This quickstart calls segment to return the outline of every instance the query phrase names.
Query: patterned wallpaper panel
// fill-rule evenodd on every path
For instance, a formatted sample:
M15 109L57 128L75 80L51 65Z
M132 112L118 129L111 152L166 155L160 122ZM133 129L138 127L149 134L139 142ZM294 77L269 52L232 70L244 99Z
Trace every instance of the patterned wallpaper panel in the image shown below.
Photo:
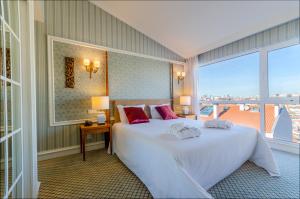
M116 53L109 52L108 56L109 80L110 98L113 99L163 99L170 98L170 63L139 57Z
M54 41L53 46L54 79L55 97L55 118L56 122L64 121L77 120L91 118L95 117L95 115L88 114L86 110L91 109L91 96L101 95L105 95L105 68L102 64L97 73L92 73L92 79L89 78L89 74L86 70L83 64L83 59L86 58L90 59L91 61L96 60L100 60L101 63L105 63L105 52L100 50L95 49L81 46ZM65 88L65 57L74 57L74 62L75 88Z

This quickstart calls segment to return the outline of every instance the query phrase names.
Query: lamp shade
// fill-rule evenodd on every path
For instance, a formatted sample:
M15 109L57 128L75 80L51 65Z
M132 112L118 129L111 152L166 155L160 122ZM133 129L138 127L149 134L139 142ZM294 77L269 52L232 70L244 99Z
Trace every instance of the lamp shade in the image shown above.
M180 96L180 105L189 106L191 105L191 96Z
M89 66L90 64L90 60L89 59L85 59L84 58L83 63L85 66Z
M98 60L96 60L93 62L95 67L98 68L100 67L100 61Z
M102 110L109 109L109 97L107 96L96 96L91 98L92 102L92 109L95 110Z

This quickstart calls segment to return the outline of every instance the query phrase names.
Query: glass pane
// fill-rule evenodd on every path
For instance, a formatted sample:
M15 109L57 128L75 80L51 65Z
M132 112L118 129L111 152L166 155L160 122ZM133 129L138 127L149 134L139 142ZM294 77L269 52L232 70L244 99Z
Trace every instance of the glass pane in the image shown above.
M272 51L268 53L268 62L269 84L269 90L270 96L275 97L283 97L300 96L300 61L299 57L300 53L300 45L296 45L289 47L280 49Z
M296 105L274 104L266 104L265 107L265 125L266 137L271 138L293 142L300 143L300 105Z
M204 121L209 119L218 118L222 120L227 120L233 122L233 123L238 125L242 125L254 128L260 131L260 109L258 104L222 104L218 105L202 105L201 108L200 115L200 119Z
M11 84L11 90L13 98L12 105L12 115L11 113L12 119L12 127L13 131L17 130L17 129L21 128L21 90L19 86L14 84Z
M11 34L11 42L10 49L7 49L7 52L9 55L10 56L6 55L7 58L10 58L10 64L11 74L11 78L15 81L19 82L20 78L20 50L19 43L15 37Z
M16 134L14 134L12 138L9 138L9 161L9 188L14 183L21 172L22 166L22 145L21 134L20 132Z
M210 104L202 103L200 109L200 120L204 121L209 120L215 118L213 117L214 113L213 115L214 108L213 104Z
M0 16L2 16L2 3L0 3Z
M12 169L13 171L12 166L12 137L9 137L8 140L8 189L10 188L13 182L12 181Z
M5 172L4 168L5 156L5 141L0 143L0 198L3 198L4 197L5 183Z
M275 114L275 108L278 108L278 106L276 107L272 104L266 104L265 107L265 134L266 132L265 136L269 138L272 138L273 136L271 132L272 132L273 127L275 120L277 116Z
M16 0L12 0L14 1L9 1L8 5L9 7L9 25L17 36L18 36L19 28L18 30L19 26L19 19L18 6L19 2Z
M11 86L12 88L11 84L7 82L6 90L7 94L6 92L7 98L7 129L8 129L7 133L11 133L12 131L12 93L11 88L12 90Z
M200 67L199 72L199 92L201 97L201 101L222 100L248 100L257 99L259 95L259 53L253 53L224 61Z
M10 1L2 1L3 3L4 14L4 18L7 23L9 23L8 20L9 18L8 17L9 7L8 2Z
M5 52L6 53L2 52L4 56L5 53L5 63L6 64L2 65L6 67L5 76L8 78L11 78L11 57L10 53L11 49L10 50L11 42L11 38L10 38L11 36L9 31L6 26L4 26L5 40Z
M22 176L18 181L16 185L12 191L10 195L11 198L22 198Z
M5 89L4 91L5 82L2 80L0 80L0 138L4 136L5 134L5 115L6 117L5 112Z
M2 69L4 68L3 65L4 61L3 59L4 55L3 54L3 48L4 48L3 44L4 46L3 41L3 37L2 32L3 34L2 29L2 22L0 19L0 75L5 76L4 72L6 71Z
M6 26L5 27L5 36L6 34L5 40L6 52L5 50L6 56L5 54L6 60L6 77L18 82L19 82L20 78L20 49L18 40L11 34Z

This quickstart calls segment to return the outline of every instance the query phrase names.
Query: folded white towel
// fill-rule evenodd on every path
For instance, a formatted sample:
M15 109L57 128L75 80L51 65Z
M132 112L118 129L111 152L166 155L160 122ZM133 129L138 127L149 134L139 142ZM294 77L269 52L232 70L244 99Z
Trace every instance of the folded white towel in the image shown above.
M219 128L224 129L231 128L233 125L233 123L229 121L225 120L212 119L214 120L209 120L204 123L204 126L207 128Z
M169 131L169 133L175 136L180 139L184 139L198 137L201 135L201 132L199 128L192 126L188 126L183 123L176 123L172 125L171 124Z

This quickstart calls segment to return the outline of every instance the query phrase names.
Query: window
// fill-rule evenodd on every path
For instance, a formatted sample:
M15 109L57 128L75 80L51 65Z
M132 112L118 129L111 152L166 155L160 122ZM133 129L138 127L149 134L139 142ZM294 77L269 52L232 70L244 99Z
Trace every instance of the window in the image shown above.
M217 118L228 120L234 123L252 127L264 133L266 138L277 140L300 143L300 106L299 102L300 90L300 44L292 45L289 43L281 46L258 49L257 52L206 65L200 67L199 72L199 85L198 85L200 97L200 119L205 120Z
M300 96L300 57L299 59L300 53L300 45L296 45L288 47L279 49L268 52L268 65L269 93L270 97L283 97Z
M208 65L200 68L199 73L199 86L201 99L202 101L219 100L239 100L244 99L250 100L257 99L259 95L259 53L254 53L246 55L224 61Z

